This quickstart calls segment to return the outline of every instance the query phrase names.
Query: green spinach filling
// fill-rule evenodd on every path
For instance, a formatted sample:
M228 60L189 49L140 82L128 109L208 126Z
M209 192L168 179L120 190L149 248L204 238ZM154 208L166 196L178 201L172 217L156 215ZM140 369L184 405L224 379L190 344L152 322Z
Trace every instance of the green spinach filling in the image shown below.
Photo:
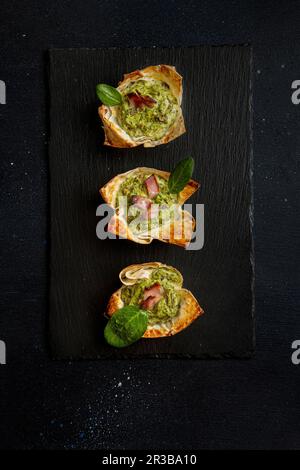
M176 194L170 193L167 180L161 176L155 175L155 177L159 187L159 193L150 202L159 206L156 216L151 220L150 216L144 220L141 216L141 210L134 205L133 196L140 196L147 199L149 198L145 180L152 175L151 174L139 173L125 179L125 180L121 185L116 198L115 206L118 207L123 203L125 206L127 213L127 221L129 224L133 221L139 218L134 229L135 232L144 232L167 222L176 217L175 211L178 210L178 197ZM123 197L125 200L119 199Z
M168 268L158 268L153 270L150 277L139 281L132 286L123 286L121 292L121 298L125 305L130 305L139 306L143 300L144 292L145 288L148 288L159 282L163 290L162 297L151 310L148 310L148 321L150 325L162 323L167 321L176 316L179 312L181 300L180 292L175 287L180 288L182 284L181 278L177 272Z
M148 80L139 79L128 86L123 92L123 101L121 105L118 117L122 128L131 136L135 138L149 137L152 140L159 140L174 123L178 114L179 107L177 100L166 83L158 80ZM153 106L146 106L137 107L133 106L131 101L128 97L131 93L152 98L155 102Z

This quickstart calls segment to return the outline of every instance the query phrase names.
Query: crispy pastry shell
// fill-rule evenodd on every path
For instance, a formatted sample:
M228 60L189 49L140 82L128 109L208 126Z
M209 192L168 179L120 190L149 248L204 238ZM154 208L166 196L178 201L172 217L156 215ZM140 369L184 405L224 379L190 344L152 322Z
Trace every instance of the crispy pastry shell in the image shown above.
M181 305L179 313L177 316L167 322L153 325L149 325L143 336L145 338L156 338L170 336L177 334L188 326L198 317L204 313L198 302L190 291L181 287L177 289L181 295ZM113 293L109 300L106 313L111 317L116 311L124 306L124 304L121 298L121 288L114 293ZM126 276L126 271L130 271L132 272L136 269L137 271L142 269L146 271L154 267L168 267L160 262L156 262L152 263L146 263L129 266L121 271L120 278L123 285L129 285L124 283L124 276Z
M142 70L138 70L124 75L123 81L119 83L118 90L122 93L127 86L132 82L141 78L148 79L154 79L162 81L168 84L173 94L177 100L179 107L178 115L173 125L170 127L162 138L158 140L152 140L148 137L140 138L133 138L119 125L117 117L118 110L117 106L110 107L105 105L100 106L98 110L99 115L103 123L105 138L104 145L120 148L126 148L135 147L141 145L145 147L154 147L161 144L165 144L173 140L186 132L181 108L182 94L182 77L176 71L175 67L167 65L159 65L155 66L150 66Z
M163 242L185 247L190 243L193 231L195 227L195 220L189 212L185 211L181 211L182 218L180 223L174 221L167 232L162 226L159 231L154 237L137 237L129 228L125 219L120 216L117 212L113 215L109 223L108 228L109 232L120 236L141 244L149 244L155 238ZM100 193L105 202L114 208L116 207L116 200L119 189L125 179L137 173L153 174L168 179L171 173L165 171L144 167L139 167L124 173L116 176L100 189ZM184 188L179 194L178 201L178 205L183 205L188 198L201 186L195 180L190 180ZM191 222L184 225L188 231L181 230L184 221ZM180 229L182 233L179 233Z

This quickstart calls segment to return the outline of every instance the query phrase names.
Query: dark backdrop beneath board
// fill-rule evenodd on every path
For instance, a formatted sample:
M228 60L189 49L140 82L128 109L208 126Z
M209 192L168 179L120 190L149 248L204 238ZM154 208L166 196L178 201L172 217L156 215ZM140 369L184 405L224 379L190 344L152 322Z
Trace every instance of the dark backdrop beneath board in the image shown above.
M300 337L299 312L299 194L297 190L297 156L299 152L299 108L291 103L291 82L299 78L300 48L299 3L291 1L282 2L150 1L94 1L1 2L0 60L0 78L7 84L7 104L0 107L1 157L1 300L0 336L7 344L7 365L0 368L0 447L19 448L182 448L300 448L299 369L291 363L291 342ZM119 46L183 45L241 43L253 43L254 59L254 180L257 344L256 357L248 361L189 361L173 360L103 361L70 363L50 361L46 339L48 264L48 170L47 147L48 134L45 53L48 48Z

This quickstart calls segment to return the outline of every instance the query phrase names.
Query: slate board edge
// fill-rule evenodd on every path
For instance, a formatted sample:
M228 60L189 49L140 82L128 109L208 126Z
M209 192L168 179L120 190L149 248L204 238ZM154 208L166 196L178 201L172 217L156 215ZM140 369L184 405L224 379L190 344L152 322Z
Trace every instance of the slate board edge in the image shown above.
M250 59L249 63L250 71L249 90L249 162L250 194L249 217L249 225L251 241L250 262L252 273L251 289L252 293L252 327L253 331L252 336L252 348L249 348L247 352L240 353L224 352L220 354L202 354L194 355L181 353L171 354L166 353L152 354L145 353L140 355L132 354L115 355L113 351L112 354L90 356L82 354L82 357L67 355L58 357L54 352L51 340L47 339L50 345L51 359L54 361L69 361L119 360L168 359L179 360L183 359L196 360L217 360L226 359L242 360L254 358L255 352L256 340L255 317L255 262L254 239L254 202L253 179L253 121L253 48L250 43L242 43L238 44L197 44L181 46L179 45L169 47L165 46L119 46L107 47L53 48L46 50L48 63L47 68L48 84L47 88L48 92L49 112L48 116L49 130L49 138L48 155L50 158L51 147L51 106L50 79L51 81L50 67L52 52L96 51L100 49L107 50L116 50L120 49L137 50L156 48L170 50L185 48L186 49L198 47L220 48L225 47L246 47L250 49ZM49 288L49 298L48 309L50 313L51 307L51 236L50 238L49 261L49 267L48 272L50 277ZM51 186L50 181L51 177L51 173L49 170L49 208L48 212L50 232L51 234ZM51 159L49 158L49 169Z

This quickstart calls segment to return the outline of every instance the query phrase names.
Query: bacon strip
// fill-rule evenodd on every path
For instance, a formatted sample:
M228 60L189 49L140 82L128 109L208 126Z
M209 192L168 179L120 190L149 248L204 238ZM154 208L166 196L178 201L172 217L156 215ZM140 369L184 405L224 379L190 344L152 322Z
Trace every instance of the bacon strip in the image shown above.
M160 297L161 299L162 293L162 289L161 285L157 282L156 283L151 286L152 287L146 288L144 290L144 300L146 300L149 296L153 296Z
M142 196L132 196L132 201L134 204L136 206L141 209L148 210L151 206L152 202L148 199Z
M152 203L149 199L142 196L132 196L132 201L135 207L136 206L139 210L140 208L142 218L147 219L148 219L149 214Z
M152 296L149 296L146 300L142 301L140 305L141 308L147 310L152 310L158 301L156 297Z
M152 310L156 304L160 301L163 295L163 290L160 284L156 283L151 286L152 287L146 288L145 287L144 293L143 300L140 305L142 309L143 308L147 310Z
M156 178L155 175L152 175L145 180L145 184L147 188L148 194L151 199L155 197L158 193L159 195L159 186Z
M136 108L141 108L145 106L151 108L156 104L156 100L149 96L144 96L137 93L129 93L127 96L128 100L129 98L130 105L135 107Z

